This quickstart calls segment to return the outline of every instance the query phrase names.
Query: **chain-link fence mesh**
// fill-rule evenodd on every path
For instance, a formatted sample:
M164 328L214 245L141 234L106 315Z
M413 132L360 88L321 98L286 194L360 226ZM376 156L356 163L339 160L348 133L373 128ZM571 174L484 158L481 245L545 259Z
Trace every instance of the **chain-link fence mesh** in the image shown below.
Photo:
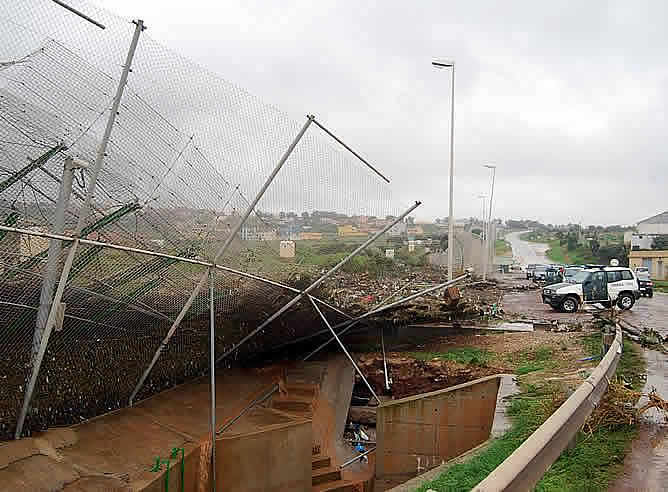
M158 44L146 32L141 35L81 237L107 243L211 262L304 124ZM101 30L48 0L0 1L0 225L53 234L67 156L92 164L95 160L135 25L81 0L67 2L107 26ZM26 423L27 431L55 424L68 424L126 405L133 389L207 266L98 245L80 244L65 286L59 320L49 341ZM301 289L405 210L379 177L312 124L222 257L215 260L219 264ZM65 242L55 271L47 269L49 238L0 230L0 334L1 370L0 437L11 437L33 365L37 317L44 278L53 274L56 286L71 243ZM222 353L296 295L290 290L229 272L215 272L216 350ZM203 373L208 367L208 290L201 290L137 396L142 398ZM323 325L308 303L300 303L234 354L239 358L262 352L276 340L300 336ZM63 235L73 236L92 177L91 167L74 170L71 197L65 211ZM352 262L349 268L385 268L388 264L383 252L374 248ZM343 319L339 313L325 309L333 323Z

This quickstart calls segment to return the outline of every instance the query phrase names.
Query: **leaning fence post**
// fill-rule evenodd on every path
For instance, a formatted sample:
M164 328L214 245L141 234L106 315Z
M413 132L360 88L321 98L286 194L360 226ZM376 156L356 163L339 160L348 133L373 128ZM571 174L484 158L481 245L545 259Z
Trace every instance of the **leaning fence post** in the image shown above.
M336 333L327 319L322 312L313 299L309 295L309 300L317 313L321 318L324 323L330 331L332 335L339 345L348 359L351 363L356 371L363 381L376 401L380 404L381 402L379 398L366 378L359 367L354 360L348 351L345 346Z
M252 203L250 203L242 217L232 230L224 243L216 254L213 260L213 264L225 253L246 220L255 209L256 206L279 172L299 142L314 119L314 116L309 115L304 125L293 141L287 149L258 193ZM135 398L155 364L160 356L162 351L173 335L193 303L206 281L208 276L207 272L203 272L198 283L195 287L182 309L154 354L152 359L140 378L129 399L129 405L132 406Z
M75 237L80 235L88 220L88 214L95 192L98 177L106 154L106 150L127 81L138 42L140 34L145 28L142 20L133 21L135 25L134 33L115 95L102 139L97 151L90 181L85 198L80 210ZM55 319L57 308L61 302L63 294L79 242L75 240L71 246L62 271L56 293L52 303L43 333L40 338L39 347L34 359L32 372L24 396L24 401L19 416L15 433L15 439L19 439L22 433L24 423L30 404Z

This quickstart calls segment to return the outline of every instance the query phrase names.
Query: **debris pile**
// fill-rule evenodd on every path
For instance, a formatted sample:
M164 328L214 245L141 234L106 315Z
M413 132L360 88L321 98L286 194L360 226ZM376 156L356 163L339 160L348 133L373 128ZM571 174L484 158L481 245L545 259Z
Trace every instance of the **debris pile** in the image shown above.
M591 434L598 429L605 428L612 429L626 425L633 425L638 422L639 418L650 409L655 408L663 415L664 421L668 423L668 401L664 400L654 389L647 394L631 389L628 384L621 380L610 381L608 389L598 405L586 421L584 428L587 433ZM636 404L643 396L648 400L637 409Z
M502 372L500 369L473 364L467 365L451 361L437 360L428 361L418 360L411 357L392 355L387 357L388 370L393 382L390 391L394 399L442 389L451 386L464 383L478 378ZM383 357L379 354L367 354L360 357L359 362L360 369L377 392L383 392L384 386Z

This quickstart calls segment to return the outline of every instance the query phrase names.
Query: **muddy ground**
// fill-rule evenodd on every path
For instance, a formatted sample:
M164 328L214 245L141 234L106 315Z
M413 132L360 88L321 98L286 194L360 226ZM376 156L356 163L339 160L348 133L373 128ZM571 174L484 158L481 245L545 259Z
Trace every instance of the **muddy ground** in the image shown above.
M562 381L569 386L576 386L580 384L584 376L597 362L580 361L585 355L580 338L590 332L560 332L536 331L527 333L491 333L483 335L453 334L436 337L417 345L409 351L391 351L387 353L388 371L392 381L391 390L386 391L382 352L373 352L356 355L360 368L377 392L391 398L399 398L437 390L493 374L514 373L519 369L528 371L527 381L537 378ZM466 349L472 349L472 360L467 362L447 360L449 353L467 353ZM360 392L364 392L362 385L358 385Z

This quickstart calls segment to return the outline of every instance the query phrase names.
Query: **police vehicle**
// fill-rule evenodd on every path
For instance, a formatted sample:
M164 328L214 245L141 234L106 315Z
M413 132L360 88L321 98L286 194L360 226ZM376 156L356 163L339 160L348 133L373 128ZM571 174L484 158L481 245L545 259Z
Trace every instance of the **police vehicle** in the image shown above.
M610 307L616 304L620 309L627 310L633 306L636 300L640 298L640 293L638 281L633 271L626 267L619 267L617 260L611 260L611 266L597 266L583 269L570 278L569 282L546 286L542 291L543 302L550 305L553 309L569 313L576 312L581 305L599 303L606 307Z

